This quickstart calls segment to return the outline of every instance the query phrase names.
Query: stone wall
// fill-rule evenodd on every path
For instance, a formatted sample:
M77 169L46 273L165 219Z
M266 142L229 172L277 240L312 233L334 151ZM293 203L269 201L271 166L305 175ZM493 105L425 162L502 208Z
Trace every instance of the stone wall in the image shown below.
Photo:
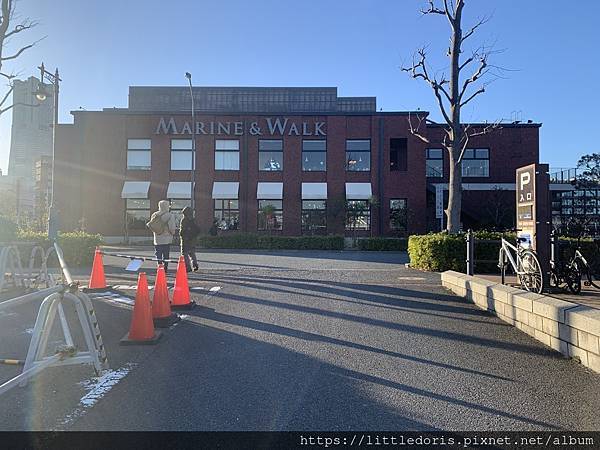
M528 292L480 278L452 271L447 271L441 274L443 286L475 303L480 308L491 312L501 319L533 337L547 346L569 357L576 359L596 372L600 373L600 351L599 347L600 327L600 309L569 302L539 294Z

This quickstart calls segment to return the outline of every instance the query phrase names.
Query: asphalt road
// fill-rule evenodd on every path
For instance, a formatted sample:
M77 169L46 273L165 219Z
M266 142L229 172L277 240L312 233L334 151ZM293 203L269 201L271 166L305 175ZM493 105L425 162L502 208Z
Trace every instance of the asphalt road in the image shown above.
M16 388L2 396L0 404L0 429L103 430L538 430L543 429L600 430L600 377L442 288L438 275L405 269L405 253L333 252L222 252L199 253L200 273L190 276L190 285L201 289L193 294L201 306L187 313L185 319L167 331L157 346L122 347L117 344L129 327L130 309L101 299L94 301L112 369L120 380L90 401L91 371L90 367L50 368L26 388ZM35 317L35 308L29 305L0 317L0 357L24 356ZM110 284L131 284L134 277L123 272L126 261L107 257L105 261ZM0 380L5 381L17 368L0 366ZM152 276L152 263L144 266Z

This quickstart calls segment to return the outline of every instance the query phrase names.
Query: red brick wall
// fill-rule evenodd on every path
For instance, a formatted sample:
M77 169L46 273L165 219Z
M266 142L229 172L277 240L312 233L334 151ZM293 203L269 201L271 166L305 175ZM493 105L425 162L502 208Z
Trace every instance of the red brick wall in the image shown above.
M265 117L282 117L277 115L237 116L198 115L196 121L244 122L244 134L240 136L197 135L196 190L196 215L202 230L207 231L213 222L212 181L240 181L240 230L252 232L257 229L257 209L256 190L258 181L284 182L284 224L282 235L297 235L301 234L301 182L328 182L328 200L344 202L345 182L371 182L373 194L378 198L380 206L372 210L372 234L378 235L380 223L384 234L389 234L389 199L406 198L409 205L409 232L424 232L426 228L426 202L427 180L425 176L425 144L410 133L406 114L384 114L368 115L286 116L292 122L326 122L324 129L327 134L327 172L302 172L301 152L303 136L284 136L284 172L263 172L258 170L258 139L279 139L266 133ZM99 112L75 112L74 125L60 125L57 136L57 203L62 212L61 229L74 229L84 216L88 230L110 236L122 236L124 232L124 201L120 197L124 180L151 180L150 197L152 210L156 209L158 201L165 198L169 181L190 181L190 171L170 171L170 138L190 138L189 135L154 135L160 117L174 117L180 130L184 121L189 121L189 115L137 115L111 111ZM473 182L514 182L514 168L538 161L538 129L531 127L514 127L495 131L490 135L472 139L473 146L490 147L490 179L468 179ZM371 139L371 172L345 172L345 139ZM128 138L152 138L152 171L126 171L126 151ZM214 171L214 145L215 139L240 139L240 171ZM392 138L407 138L407 171L390 171L390 142ZM344 212L334 216L333 211L328 211L328 233L344 233ZM263 136L252 136L246 131L250 122L259 122L263 130ZM434 138L440 135L441 129L420 129ZM383 164L379 167L381 147ZM323 137L311 136L306 139Z

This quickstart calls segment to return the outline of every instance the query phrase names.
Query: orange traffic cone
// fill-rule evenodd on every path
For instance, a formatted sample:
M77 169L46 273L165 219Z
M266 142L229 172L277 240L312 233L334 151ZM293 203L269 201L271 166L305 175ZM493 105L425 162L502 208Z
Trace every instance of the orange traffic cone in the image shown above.
M102 253L98 247L96 247L93 263L92 271L88 287L90 289L105 289L107 288L104 270L103 265Z
M169 295L164 267L161 263L157 271L152 304L152 314L154 326L161 328L166 328L180 320L179 316L171 311Z
M196 304L190 300L190 295L185 262L185 258L182 254L179 258L175 282L172 306L173 309L192 309Z
M148 284L145 272L141 272L138 279L138 283L130 328L129 333L119 342L123 345L134 344L155 344L161 336L160 331L155 331L153 326L151 306L150 305Z

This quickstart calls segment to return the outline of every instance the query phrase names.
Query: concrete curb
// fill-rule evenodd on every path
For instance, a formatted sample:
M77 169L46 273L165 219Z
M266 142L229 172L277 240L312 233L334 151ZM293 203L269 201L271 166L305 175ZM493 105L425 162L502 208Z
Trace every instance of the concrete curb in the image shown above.
M582 364L600 374L600 309L585 306L495 283L491 281L451 271L441 273L442 285L457 295L462 296L473 302L480 308L491 312L501 319L528 334L545 345L566 356L577 359Z

